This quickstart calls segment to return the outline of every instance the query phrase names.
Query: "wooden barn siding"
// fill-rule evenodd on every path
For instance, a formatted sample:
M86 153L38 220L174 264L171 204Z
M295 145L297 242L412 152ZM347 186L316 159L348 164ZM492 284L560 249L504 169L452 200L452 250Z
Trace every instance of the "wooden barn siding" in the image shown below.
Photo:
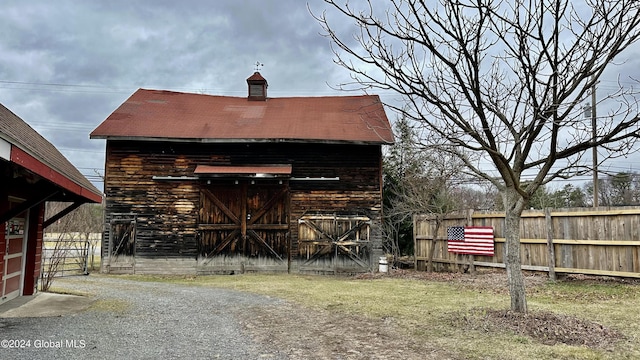
M640 277L640 208L600 208L595 210L589 208L559 209L551 211L555 260L554 264L556 272L617 276ZM414 232L416 263L418 269L426 269L431 249L433 250L432 260L436 269L448 268L452 264L465 263L468 258L447 252L446 230L447 226L462 225L493 226L495 238L495 257L474 256L474 265L479 266L502 267L504 263L504 213L484 212L475 212L469 217L465 214L447 215L440 226L433 245L434 222L432 217L423 215L414 217ZM520 231L522 264L524 269L548 271L549 261L547 242L547 227L544 212L538 211L524 211Z
M2 286L4 278L4 259L6 251L6 241L5 237L6 229L6 223L2 222L4 223L0 223L0 286ZM2 289L0 289L0 302L2 302L2 295L3 297ZM0 202L0 206L2 206L2 202Z
M371 214L372 220L379 222L381 197L380 172L381 147L377 145L295 144L286 143L276 144L203 144L156 142L108 141L105 180L106 222L102 252L108 256L109 222L113 213L133 213L137 215L136 256L159 256L163 257L184 256L196 257L198 252L197 243L195 239L199 201L199 185L197 181L154 181L152 176L192 176L196 165L288 164L293 164L293 177L339 177L341 181L291 181L291 231L297 232L297 218L308 209L346 211L367 209ZM379 227L375 226L373 230L377 236L372 236L380 241Z
M290 230L292 242L291 245L291 255L294 260L299 258L300 245L297 240L299 238L298 229L298 219L307 213L312 213L319 209L329 212L333 211L339 213L349 209L353 212L368 216L371 220L371 231L370 235L371 247L371 256L370 263L373 268L378 265L374 260L382 255L382 248L381 219L382 213L381 208L380 191L362 191L358 192L348 191L312 191L314 190L302 191L298 190L291 193L291 221Z

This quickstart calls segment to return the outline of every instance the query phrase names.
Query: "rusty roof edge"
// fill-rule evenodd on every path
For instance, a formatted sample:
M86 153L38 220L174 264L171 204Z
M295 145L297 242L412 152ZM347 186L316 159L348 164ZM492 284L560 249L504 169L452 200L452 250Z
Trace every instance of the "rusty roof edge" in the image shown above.
M43 158L40 154L35 153L21 143L19 139L16 139L9 134L0 131L0 138L11 144L30 156L50 169L55 171L70 181L92 193L101 197L103 196L103 193L84 176L79 171L56 147L52 145L57 153L76 170L80 176L84 177L87 182L86 185L78 181L73 177L47 159ZM48 141L45 137L45 141Z
M189 142L212 143L304 143L327 144L350 144L373 145L391 145L395 142L383 139L377 140L365 140L311 139L301 139L267 138L261 139L251 138L247 139L241 138L180 138L156 137L131 136L90 135L90 139L104 139L114 141L138 141L161 142Z
M228 98L243 100L247 100L246 96L223 95L203 93L199 93L180 91L163 89L143 88L139 88L131 94L123 103L124 103L130 100L139 92L152 92L161 93L167 95L176 95L199 96L205 97ZM384 104L380 99L379 94L368 94L347 95L329 95L295 96L271 96L267 98L270 100L302 99L310 99L333 98L377 98L378 103Z
M86 185L80 182L72 176L60 168L44 158L38 154L35 153L20 144L21 143L11 142L11 146L15 146L25 153L32 157L50 169L56 172L73 183L86 190L92 193L101 197L103 196L103 193L74 166L63 154L56 149L60 155L65 160L77 171L79 175L83 177L87 181Z

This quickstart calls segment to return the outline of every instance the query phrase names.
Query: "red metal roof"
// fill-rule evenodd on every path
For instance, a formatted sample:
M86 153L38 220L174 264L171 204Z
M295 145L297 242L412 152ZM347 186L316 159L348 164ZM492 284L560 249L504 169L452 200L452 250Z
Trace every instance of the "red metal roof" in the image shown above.
M393 143L393 134L382 103L377 95L351 96L269 98L265 101L250 101L245 97L231 97L139 89L90 134L90 138L157 140L182 140L207 142L264 141L343 142L382 144Z
M258 72L254 72L248 79L247 77L247 81L265 81L266 83L266 79Z
M94 202L102 202L102 193L48 141L21 119L7 108L0 104L0 138L10 144L9 156L8 160L23 167L68 191Z

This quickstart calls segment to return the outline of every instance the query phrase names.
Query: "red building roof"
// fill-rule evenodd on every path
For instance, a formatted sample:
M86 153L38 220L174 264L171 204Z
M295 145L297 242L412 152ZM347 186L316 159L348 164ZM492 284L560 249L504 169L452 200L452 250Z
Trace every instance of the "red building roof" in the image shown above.
M248 81L265 81L266 83L266 80L260 73L256 71L255 73L250 76L247 80Z
M0 154L0 158L16 164L36 174L58 186L89 201L96 202L102 202L102 193L48 141L21 119L7 108L0 104L0 144L3 150Z
M263 142L276 141L387 144L393 143L393 134L382 103L377 95L354 96L269 98L264 101L250 101L245 97L231 97L139 89L90 134L91 138L126 140L164 140L214 142Z

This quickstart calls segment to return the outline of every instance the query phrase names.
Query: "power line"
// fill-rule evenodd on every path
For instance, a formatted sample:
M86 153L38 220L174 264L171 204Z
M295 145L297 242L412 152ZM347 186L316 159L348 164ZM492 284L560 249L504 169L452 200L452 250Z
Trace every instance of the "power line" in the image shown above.
M77 152L92 153L101 154L105 154L105 151L103 150L93 150L81 148L73 148L59 147L55 147L59 150Z
M247 90L231 90L219 88L210 88L177 86L131 85L132 86L97 85L65 83L32 82L26 81L0 80L0 89L11 89L16 90L39 91L68 92L91 93L131 93L139 88L156 89L162 89L178 91L184 91L196 93L221 94L231 95L234 94L245 94ZM344 91L329 89L320 90L318 89L293 89L289 88L285 90L270 89L270 94L286 94L290 93L294 90L299 95L309 94L324 95L334 95L338 93L344 93ZM395 93L396 92L380 89L379 94Z

